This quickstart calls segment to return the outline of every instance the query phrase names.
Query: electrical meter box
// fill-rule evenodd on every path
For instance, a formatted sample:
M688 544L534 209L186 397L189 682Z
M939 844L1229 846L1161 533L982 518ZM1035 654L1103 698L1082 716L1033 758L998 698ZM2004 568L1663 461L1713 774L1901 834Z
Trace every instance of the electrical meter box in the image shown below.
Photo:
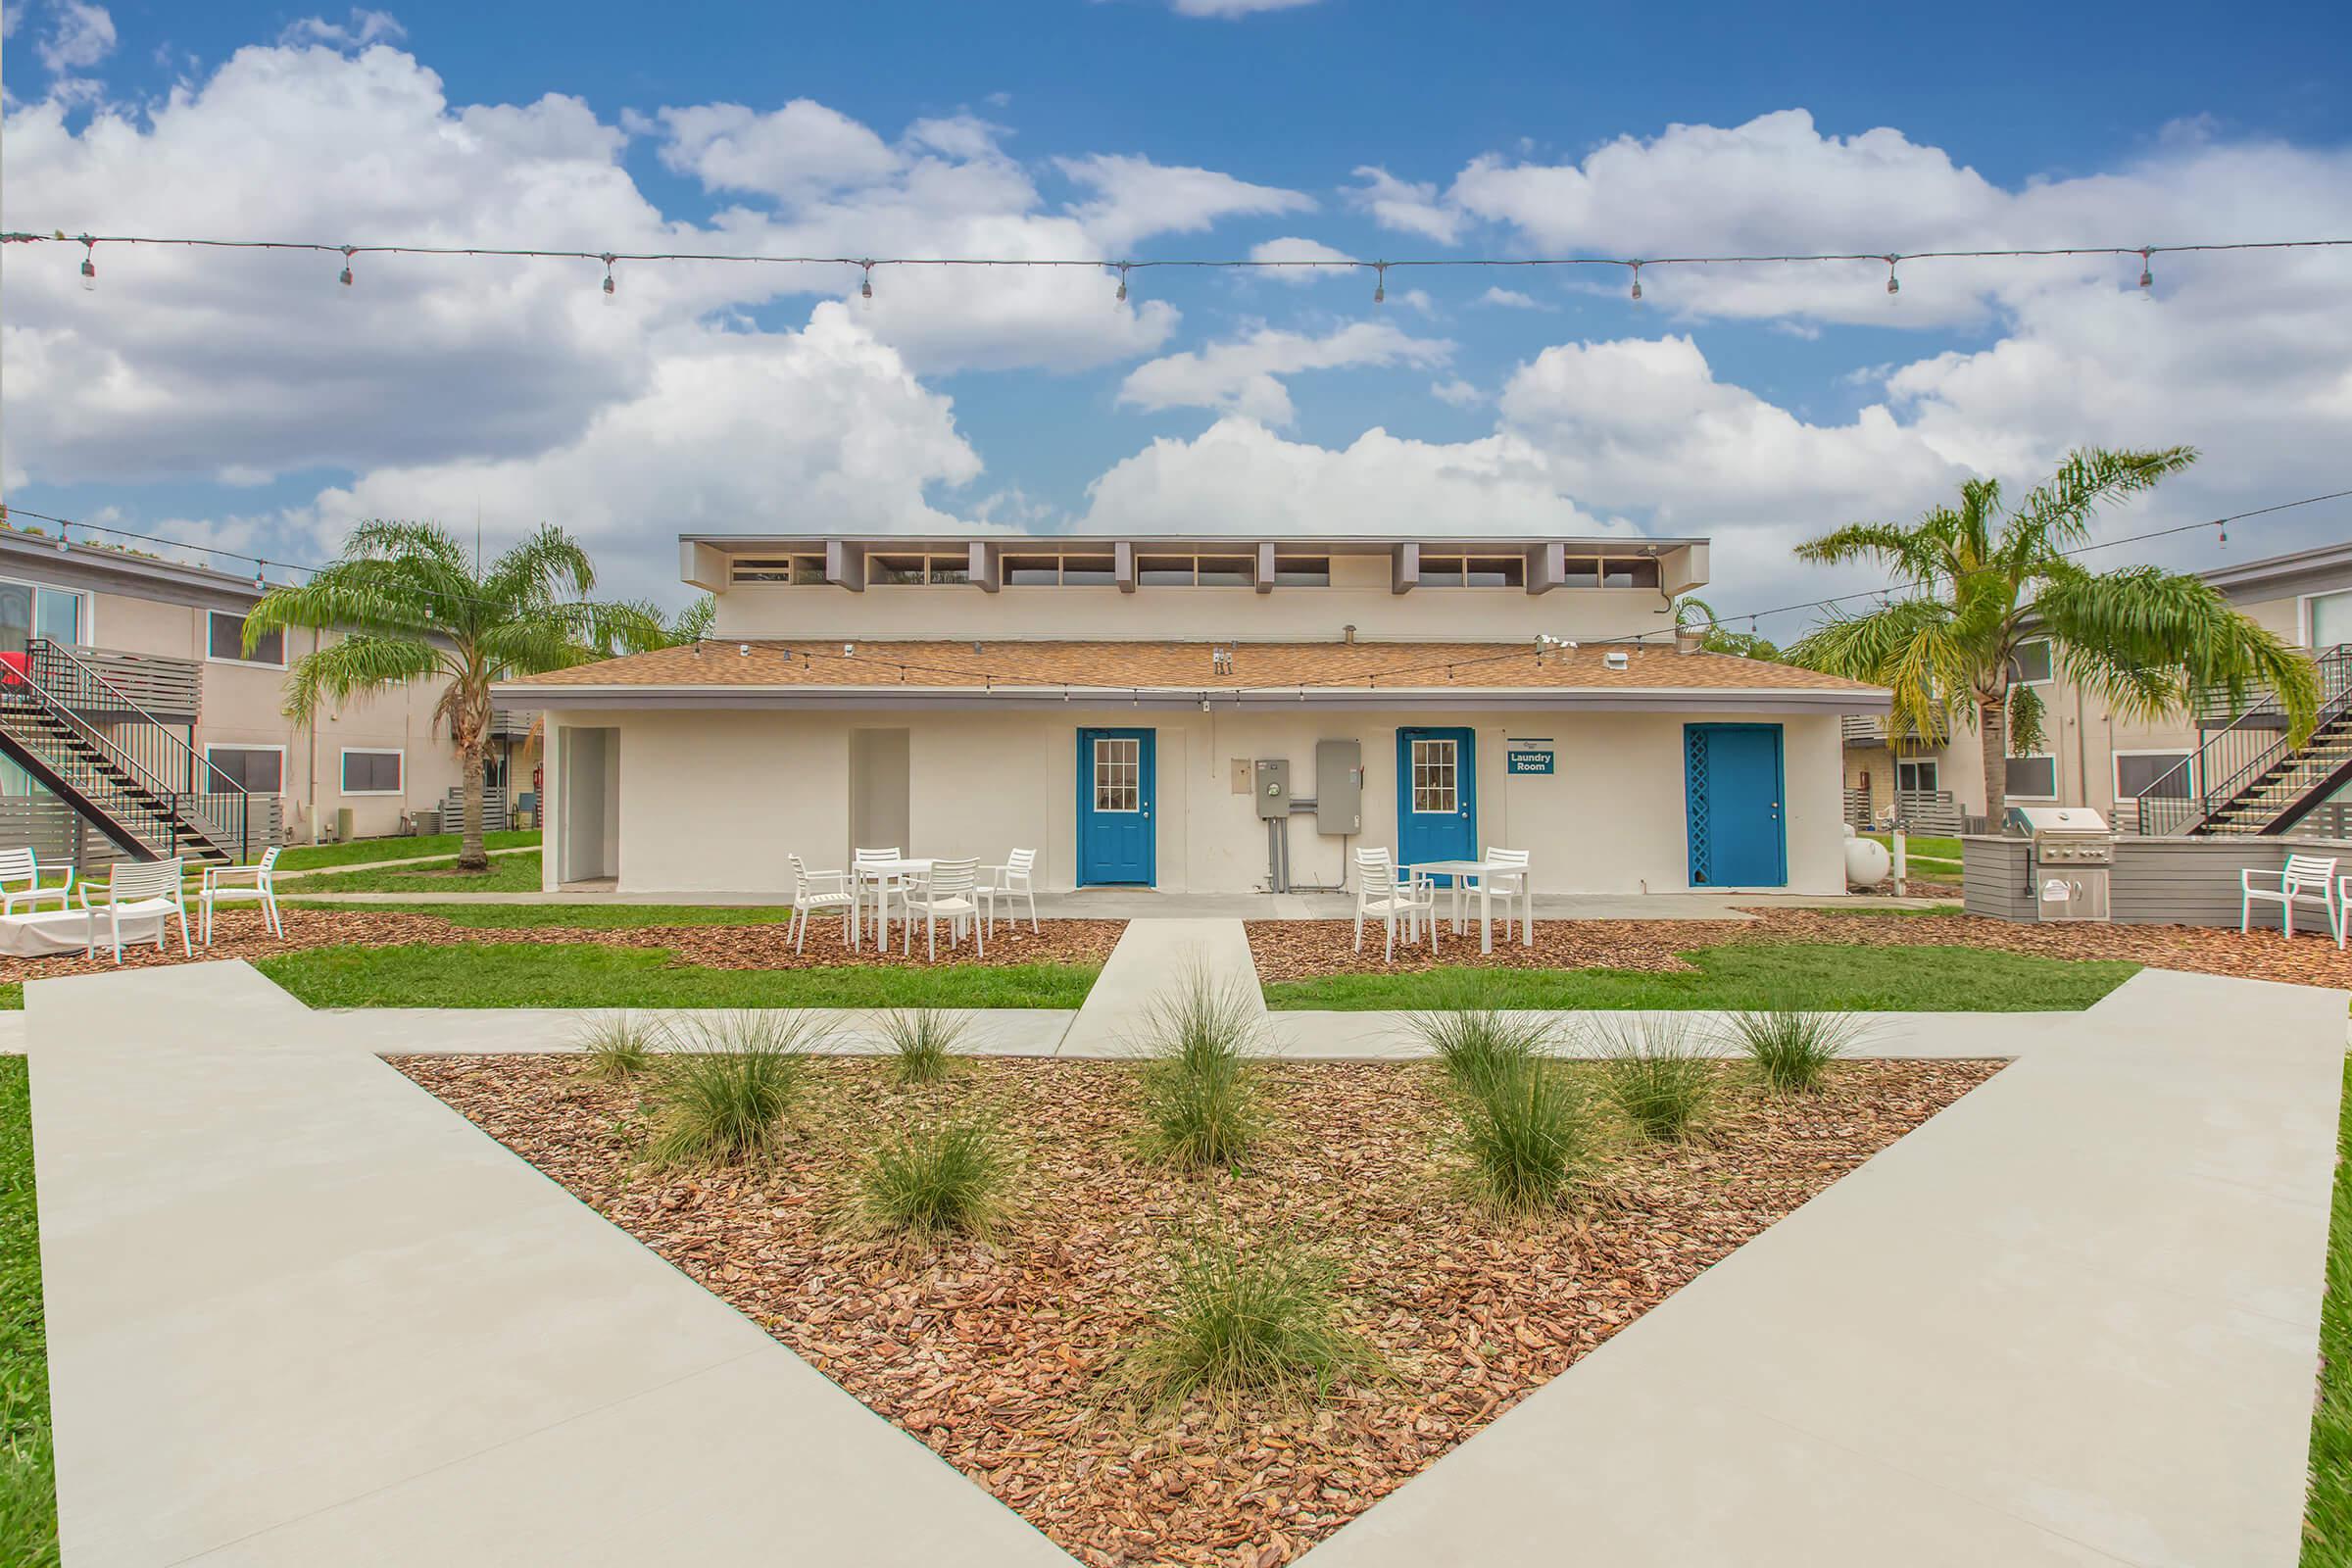
M1254 791L1257 816L1261 818L1287 818L1291 808L1291 788L1288 760L1260 760L1254 761Z
M1317 832L1329 836L1350 836L1362 832L1361 814L1363 772L1360 743L1352 739L1318 740L1315 749L1315 792Z

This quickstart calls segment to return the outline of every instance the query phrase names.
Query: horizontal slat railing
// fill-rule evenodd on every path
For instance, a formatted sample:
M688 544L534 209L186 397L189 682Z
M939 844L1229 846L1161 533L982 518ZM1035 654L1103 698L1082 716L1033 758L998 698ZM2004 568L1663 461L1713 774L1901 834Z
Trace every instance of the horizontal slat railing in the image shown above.
M98 679L85 695L101 703L111 701L108 693L120 693L131 710L161 720L192 722L201 716L203 666L195 661L73 645L65 651ZM101 707L86 710L91 712L110 712L116 710Z

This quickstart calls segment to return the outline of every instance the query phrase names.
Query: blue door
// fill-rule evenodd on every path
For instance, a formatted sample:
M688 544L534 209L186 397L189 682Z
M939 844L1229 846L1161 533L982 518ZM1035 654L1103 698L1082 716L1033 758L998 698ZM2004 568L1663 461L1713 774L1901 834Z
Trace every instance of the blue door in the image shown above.
M1473 732L1467 728L1414 728L1397 730L1397 852L1401 863L1476 858L1476 799Z
M1694 724L1686 726L1690 877L1692 886L1756 888L1786 885L1782 727L1775 724Z
M1154 841L1152 815L1154 765L1154 731L1148 729L1083 729L1078 732L1077 780L1078 799L1079 885L1126 884L1149 885L1154 881Z

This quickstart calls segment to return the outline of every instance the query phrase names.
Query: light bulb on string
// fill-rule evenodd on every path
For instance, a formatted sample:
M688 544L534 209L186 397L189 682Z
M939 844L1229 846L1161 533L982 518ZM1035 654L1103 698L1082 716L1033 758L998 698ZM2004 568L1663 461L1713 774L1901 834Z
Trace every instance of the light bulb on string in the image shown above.
M1888 254L1885 259L1888 267L1888 274L1885 290L1890 298L1899 294L1900 288L1899 281L1895 273L1895 266L1900 257Z
M354 271L351 264L355 249L351 246L347 245L340 248L344 259L344 265L339 274L338 282L347 289L354 284Z
M2139 253L2142 259L2142 270L2138 279L2138 286L2143 292L2152 291L2152 271L2150 266L2151 248L2142 248Z
M612 270L612 266L615 259L612 253L604 253L602 257L606 270L601 288L605 302L610 305L615 302L616 286Z
M874 297L870 278L875 262L868 260L859 264L863 270L863 276L859 293L863 299L870 301Z
M85 234L79 237L85 248L85 257L79 268L80 285L85 292L94 292L96 284L96 270L94 264L94 238Z
M1118 267L1119 279L1115 297L1118 302L1126 302L1129 297L1128 279L1129 264L1121 263Z
M1376 285L1373 301L1376 305L1385 303L1385 278L1386 263L1376 263Z
M1638 305L1644 298L1641 277L1642 262L1636 261L1630 264L1632 269L1632 283L1630 293L1631 300Z

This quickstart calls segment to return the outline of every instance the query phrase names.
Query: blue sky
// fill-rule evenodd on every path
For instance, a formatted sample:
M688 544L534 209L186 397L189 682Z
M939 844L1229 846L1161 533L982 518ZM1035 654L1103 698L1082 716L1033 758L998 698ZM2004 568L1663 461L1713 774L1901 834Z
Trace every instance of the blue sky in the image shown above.
M674 594L667 541L680 527L1188 526L1672 529L1719 536L1718 602L1761 606L1847 585L1788 562L1794 539L1856 514L1908 515L1974 470L2025 481L2073 442L2199 444L2208 461L2118 531L2341 487L2352 252L2158 262L2155 299L2137 300L2127 262L1914 267L1889 304L1881 267L1735 278L1650 272L1638 308L1617 275L1394 273L1382 308L1367 277L1141 272L1123 309L1101 276L879 276L870 309L846 276L621 269L619 303L599 312L592 270L365 258L347 301L326 259L101 254L97 294L68 287L77 255L48 246L8 256L5 469L12 501L294 559L321 559L358 514L429 514L502 534L548 516L580 529L628 590ZM642 7L399 4L385 12L8 0L5 221L14 227L604 247L1239 257L1283 242L1387 259L2352 236L2351 109L2331 76L2352 39L2342 6L2273 6L2252 25L2204 6L1897 8L1401 6L1332 0L1215 16L1239 0L807 8L669 3L650 32ZM2340 504L2267 526L2238 555L2352 533ZM2185 542L2162 558L2208 565L2215 549Z

